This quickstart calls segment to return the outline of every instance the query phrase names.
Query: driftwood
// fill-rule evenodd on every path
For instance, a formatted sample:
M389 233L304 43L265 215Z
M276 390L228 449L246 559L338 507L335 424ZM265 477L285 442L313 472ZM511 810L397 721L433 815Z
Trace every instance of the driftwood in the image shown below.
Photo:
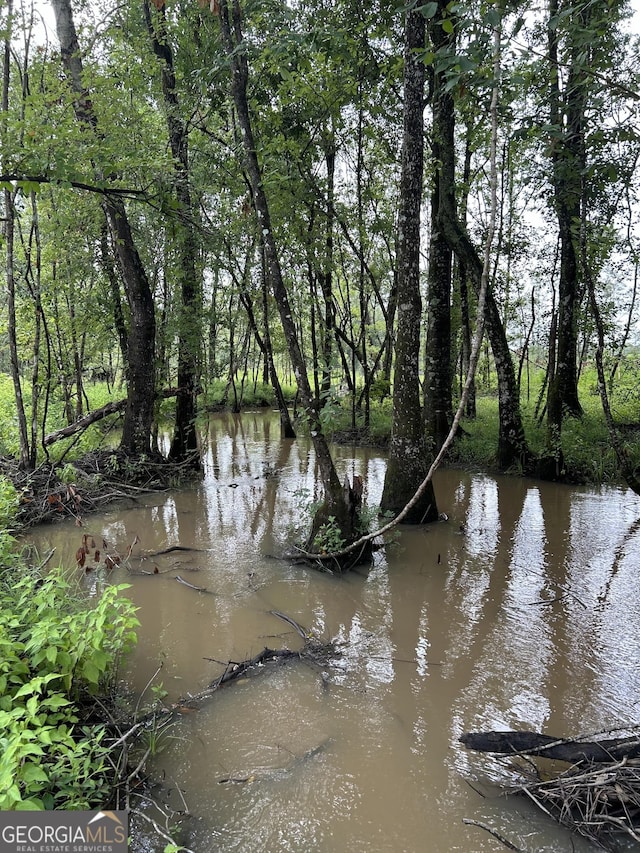
M459 740L468 748L476 751L510 755L538 756L574 764L582 762L604 763L640 757L640 736L591 741L558 738L530 731L508 731L502 732L490 731L463 734Z
M340 654L333 642L323 642L314 637L312 633L290 617L278 611L269 611L275 616L290 624L304 641L303 647L297 651L286 648L278 649L264 648L251 658L240 661L222 661L207 657L203 659L222 665L224 668L221 674L211 681L205 689L196 694L192 694L182 697L176 702L161 709L154 709L135 722L146 725L151 721L157 721L195 710L214 695L218 690L242 678L265 671L270 663L301 660L314 664L324 663Z
M640 843L640 735L601 739L573 738L555 738L530 731L512 732L465 733L460 739L469 749L509 756L511 769L516 770L520 778L515 784L512 777L505 782L507 792L526 796L545 814L594 842L603 850L619 850L618 837L622 834ZM548 767L543 773L531 758L538 757L569 763L569 767L549 777ZM501 836L495 835L511 849L518 850Z
M197 586L186 581L179 575L175 576L175 580L181 584L189 588L199 592L209 593L212 594L211 591L204 587Z

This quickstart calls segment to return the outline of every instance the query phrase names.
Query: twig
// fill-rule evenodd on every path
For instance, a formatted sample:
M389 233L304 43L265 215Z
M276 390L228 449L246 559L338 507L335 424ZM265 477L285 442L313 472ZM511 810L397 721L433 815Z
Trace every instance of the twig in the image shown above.
M292 626L303 640L306 642L311 638L311 633L290 617L276 610L273 610L269 613L283 620Z
M206 588L197 586L190 583L185 580L179 575L175 577L176 581L196 591L213 594Z
M463 818L463 824L476 826L486 831L494 837L509 849L518 853L526 853L523 848L517 847L495 830L483 823L472 819Z
M138 713L141 701L147 690L151 684L156 678L162 669L163 667L163 663L160 663L156 670L147 683L141 692L138 698L134 711L134 719L136 718Z
M159 824L151 817L138 809L135 809L134 812L137 816L142 818L150 824L158 834L170 844L177 848L185 853L194 853L196 852L182 845L176 844L175 839L159 826ZM154 805L159 808L157 804L154 801Z

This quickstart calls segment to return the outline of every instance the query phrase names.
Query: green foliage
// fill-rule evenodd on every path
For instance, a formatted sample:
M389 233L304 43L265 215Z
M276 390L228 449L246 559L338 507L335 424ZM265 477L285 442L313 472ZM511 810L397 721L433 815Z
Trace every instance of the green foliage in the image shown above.
M0 374L0 454L5 455L17 456L19 452L18 433L18 427L14 389L11 377L7 374Z
M6 477L0 476L0 529L6 529L11 527L15 521L18 505L18 495L14 486Z
M119 596L124 586L106 588L92 607L74 596L59 572L54 572L44 579L29 573L18 579L18 571L7 569L5 552L5 569L0 588L0 810L92 808L109 794L109 768L103 727L82 726L79 702L84 695L106 690L119 658L135 641L136 621L132 604Z
M596 370L589 367L582 372L579 391L584 413L581 419L569 418L563 422L561 444L569 479L575 482L599 484L621 482L621 477L615 454L611 446L598 392ZM498 433L498 398L492 395L477 397L477 417L474 421L463 420L462 426L465 432L454 444L448 458L455 464L488 470L494 467ZM640 466L640 395L638 391L636 370L627 370L628 366L622 368L611 398L612 411L625 440L625 445L631 460ZM530 399L522 402L523 421L529 447L534 454L544 454L547 450L547 422L535 417L535 406L542 378L541 374L532 377Z
M334 516L329 516L328 520L320 527L313 540L313 549L315 553L322 554L327 554L334 553L341 550L346 544L345 540L342 538L340 529Z

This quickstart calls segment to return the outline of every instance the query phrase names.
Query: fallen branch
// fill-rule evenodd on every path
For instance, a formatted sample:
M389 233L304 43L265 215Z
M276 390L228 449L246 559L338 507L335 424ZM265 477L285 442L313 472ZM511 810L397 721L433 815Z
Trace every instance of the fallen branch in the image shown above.
M175 577L176 581L196 591L212 594L214 594L206 588L194 585L190 583L185 580L179 575Z
M526 853L521 848L517 847L495 830L483 823L482 822L470 819L463 819L463 823L466 825L471 825L476 826L488 832L507 848L518 853Z
M160 556L175 552L188 552L205 553L214 549L201 549L193 547L181 546L172 546L155 552L143 553L140 558L146 559L157 556Z
M101 420L110 415L122 412L126 406L127 400L125 399L115 402L109 402L104 406L93 411L69 425L45 436L43 444L48 446L62 439L76 434L85 430L91 425Z
M525 732L489 732L464 734L460 739L467 747L479 751L511 756L520 778L519 783L507 782L507 792L525 795L550 818L597 843L601 849L618 850L616 838L621 832L640 843L640 736L592 740L555 738L537 733ZM571 766L549 778L548 767L543 774L533 761L532 756L568 762Z
M114 402L110 402L103 406L91 412L67 426L45 436L43 443L45 447L50 445L64 438L69 437L85 430L94 423L99 421L110 415L120 413L125 409L127 402L127 398ZM174 396L178 393L179 389L171 388L158 393L157 396L160 399L168 398Z
M304 660L311 663L325 663L330 658L339 654L333 642L322 642L314 638L312 634L290 617L277 611L270 611L274 615L290 624L305 641L302 649L297 651L286 648L280 649L265 648L251 658L241 661L229 661L225 663L212 658L204 658L222 665L224 669L221 675L212 680L205 689L196 694L190 694L181 698L173 704L160 709L155 709L141 718L144 723L190 711L211 698L220 688L251 674L265 670L266 666L271 663L293 660Z
M512 755L538 756L574 764L581 762L607 763L625 758L635 758L640 756L640 736L593 741L583 741L570 738L559 738L528 731L511 731L501 732L492 731L488 732L464 733L459 740L468 748L476 751Z

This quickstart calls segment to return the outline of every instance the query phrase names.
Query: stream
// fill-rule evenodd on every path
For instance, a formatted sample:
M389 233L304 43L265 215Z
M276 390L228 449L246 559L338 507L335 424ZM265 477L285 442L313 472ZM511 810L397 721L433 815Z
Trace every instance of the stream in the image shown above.
M248 659L264 648L299 648L302 642L292 627L271 612L283 612L321 639L340 642L342 654L324 666L289 661L223 688L197 711L183 714L162 734L150 770L173 807L182 808L178 787L191 815L179 840L197 853L281 853L450 853L482 853L504 849L489 833L462 820L480 821L525 851L588 851L596 848L559 827L525 799L500 797L497 784L507 771L496 760L468 752L457 740L466 731L526 728L561 736L593 733L640 722L640 499L624 488L583 488L448 469L435 473L437 508L448 518L430 526L400 529L375 556L374 565L337 577L279 560L293 529L306 530L308 504L319 497L313 455L306 440L281 441L275 412L212 415L205 438L205 478L188 489L141 496L137 501L86 519L82 530L66 522L29 531L41 554L55 547L57 562L76 572L74 555L85 532L125 553L134 541L130 566L150 574L131 574L123 564L112 571L111 581L132 584L128 593L139 608L139 642L122 675L132 691L141 693L157 670L169 702L199 692L224 671L224 662ZM368 506L378 505L385 473L384 451L338 446L333 449L340 476L361 474ZM141 832L135 834L133 853L163 851L164 843ZM177 546L199 550L170 552L143 560L141 556ZM177 575L206 593L176 582ZM154 700L148 688L141 703Z

